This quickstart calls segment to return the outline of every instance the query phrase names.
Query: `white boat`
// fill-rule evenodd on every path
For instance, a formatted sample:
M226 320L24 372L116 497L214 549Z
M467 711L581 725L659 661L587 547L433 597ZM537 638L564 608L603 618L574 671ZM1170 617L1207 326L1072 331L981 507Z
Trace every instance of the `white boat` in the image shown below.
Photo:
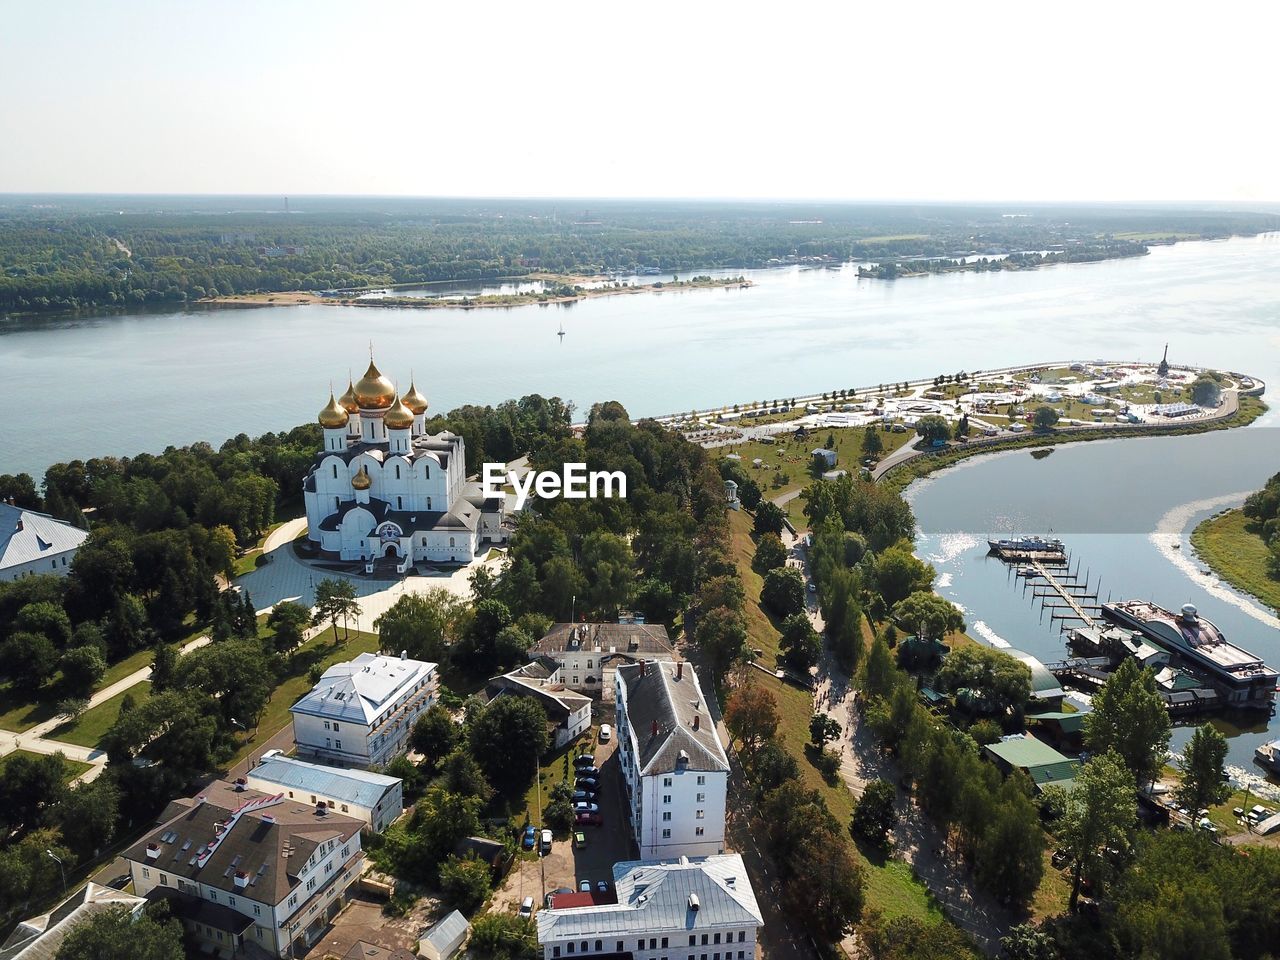
M1018 551L1032 553L1063 553L1064 543L1058 539L1053 539L1036 536L1025 536L1015 538L993 539L987 540L991 551Z
M1266 768L1272 773L1280 774L1280 738L1261 745L1255 749L1255 762Z

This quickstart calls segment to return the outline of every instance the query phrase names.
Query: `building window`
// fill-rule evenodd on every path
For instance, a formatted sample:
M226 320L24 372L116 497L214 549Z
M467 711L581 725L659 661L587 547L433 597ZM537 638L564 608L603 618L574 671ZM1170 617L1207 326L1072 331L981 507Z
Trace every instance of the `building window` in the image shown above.
M159 881L160 885L168 885L168 880L167 875L163 873L159 873Z
M661 947L665 950L668 946L668 937L661 937Z
M617 947L616 952L621 953L624 951L624 946L623 941L617 941Z
M333 722L333 729L336 733L340 728L340 726L338 722Z
M704 827L695 827L695 836L704 836Z
M717 945L721 943L721 934L718 932L713 935L713 943Z
M671 821L672 815L670 811L663 811L662 818L665 823Z
M575 945L572 941L567 944L567 952L570 954L574 953L575 949Z
M331 730L331 725L329 720L323 721L323 726L325 730Z
M670 804L672 800L671 795L664 795L663 800L663 804Z
M142 872L145 879L150 879L150 874L149 869L144 868Z
M706 780L705 775L698 775L696 780L697 785L701 786L705 785Z
M558 946L553 946L553 957L557 958L561 956L561 948Z
M229 897L228 905L231 907L234 907L236 902L234 897Z
M589 659L586 663L586 665L587 669L591 669L593 666L593 661Z
M336 479L338 474L337 471L337 467L335 463L332 467L333 478Z
M701 936L701 945L708 945L708 935L704 933Z
M594 948L597 953L602 951L602 940L596 940L595 943L595 948Z
M637 940L637 950L643 950L645 945L644 939Z
M671 836L671 831L668 827L667 829L663 829L662 834L663 839L669 839Z
M398 481L401 477L400 465L398 463L395 468L395 476Z
M455 546L455 538L450 536L449 541L449 545L451 548Z
M670 788L673 784L673 779L670 777L664 777L663 782L663 786Z
M738 931L738 942L741 943L745 941L745 931Z
M335 743L335 749L340 751L342 749L341 740L336 740Z
M698 793L696 798L698 802L705 802L705 793Z
M697 809L695 815L695 819L705 819L705 811L701 809Z
M341 806L341 810L344 814L348 812L348 805L346 804L342 804Z
M217 897L217 893L213 890L209 890L209 896L210 900L216 902L218 898Z
M689 945L692 946L696 944L696 935L689 935ZM692 957L689 958L692 960Z
M258 904L254 904L253 908L255 916L261 916L261 906Z

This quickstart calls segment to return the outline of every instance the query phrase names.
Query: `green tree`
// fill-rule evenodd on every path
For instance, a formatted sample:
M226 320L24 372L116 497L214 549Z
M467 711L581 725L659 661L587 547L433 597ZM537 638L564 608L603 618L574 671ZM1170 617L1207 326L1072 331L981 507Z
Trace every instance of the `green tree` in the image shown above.
M636 560L628 541L623 537L603 531L594 531L584 539L582 547L582 563L588 577L587 601L591 608L605 615L615 617L620 609L626 607L631 598L635 582Z
M782 652L783 661L787 668L802 673L807 673L818 661L821 655L822 644L820 636L814 628L807 614L800 612L787 617L782 626L779 645Z
M985 826L976 844L975 870L979 883L988 891L1003 901L1024 905L1029 903L1040 885L1044 868L1045 834L1040 822L1039 810L1030 797L1024 776L1018 775L1005 778L993 805L986 802ZM984 799L990 798L990 794L983 790Z
M67 772L65 755L58 753L49 755L29 756L23 752L9 757L4 767L4 775L0 780L0 823L9 828L5 833L23 826L33 828L40 825L47 815L65 797Z
M784 567L771 570L765 575L761 592L761 601L764 606L776 615L784 618L802 612L805 608L805 584L801 573L793 567Z
M274 633L273 645L277 653L290 654L302 644L305 630L310 624L311 619L309 611L301 604L286 600L275 604L265 623Z
M1225 782L1225 764L1228 748L1226 737L1210 724L1203 724L1195 730L1183 750L1180 764L1182 776L1178 792L1179 800L1193 812L1222 802L1229 792Z
M869 457L878 458L883 451L884 445L880 433L873 425L864 429L861 445L861 450L864 455Z
M873 567L873 575L876 587L887 607L892 607L914 593L931 590L936 574L934 567L915 557L908 545L897 545L881 552L876 558Z
M178 654L171 644L160 642L154 648L151 674L152 692L159 693L171 687L176 673L178 658Z
M741 613L722 606L705 611L698 619L694 634L694 642L710 659L716 669L723 670L746 654L747 628Z
M1093 710L1084 719L1084 740L1094 754L1115 750L1139 783L1148 783L1157 775L1163 764L1171 734L1171 726L1167 711L1157 689L1154 673L1151 669L1140 667L1135 659L1125 658L1092 699Z
M916 591L894 605L891 612L893 620L904 629L910 630L927 639L940 639L948 633L964 630L963 617L955 605L934 593L923 591Z
M447 661L450 647L460 634L460 628L465 624L466 604L462 599L442 588L435 588L423 593L406 593L374 621L373 625L379 636L379 648L383 653L396 654L404 650L411 658L440 663Z
M52 675L57 663L57 650L53 643L42 633L20 631L14 633L0 645L0 659L15 686L34 692Z
M1080 771L1071 790L1055 800L1064 812L1055 828L1055 834L1063 850L1068 853L1072 867L1072 885L1069 904L1071 911L1076 910L1083 881L1087 876L1097 889L1109 878L1112 868L1108 850L1129 851L1137 814L1134 776L1118 754L1109 750L1091 758Z
M344 636L348 635L346 629L346 625L350 618L359 616L360 609L354 584L345 578L324 578L316 585L314 593L313 623L318 625L327 621L332 625L334 640L338 639L338 621L342 620L344 624Z
M440 868L440 887L447 901L462 912L471 913L481 906L487 898L491 889L491 870L488 865L473 856L463 859L451 855Z
M882 851L889 846L889 835L897 824L898 816L895 806L896 789L892 783L879 779L867 784L856 803L849 829L854 838Z
M462 735L461 728L455 723L449 710L439 703L434 703L415 722L410 735L410 746L414 751L423 755L427 764L433 769L447 756L453 752Z
M480 766L471 754L463 749L457 749L448 755L441 765L441 773L445 787L452 793L479 798L483 802L487 803L492 796L494 791L485 778Z
M1033 414L1032 422L1036 430L1045 431L1052 429L1058 422L1059 418L1059 414L1054 408L1042 405L1036 408Z
M182 924L169 916L166 907L148 907L136 921L126 907L115 907L92 915L69 930L58 949L55 960L117 960L126 956L132 960L182 960L185 956Z
M491 701L471 724L468 733L471 752L480 764L489 783L505 796L514 796L532 782L538 768L540 758L550 743L546 713L536 701L524 697L504 696Z
M1190 388L1192 403L1203 407L1212 408L1218 406L1221 395L1221 384L1211 376L1202 374L1195 379Z
M57 824L64 841L83 862L91 860L110 844L116 833L119 820L121 795L114 777L106 774L91 782L81 783L69 789L62 797L55 809Z
M787 558L787 551L777 533L766 533L759 538L753 559L752 567L757 573L764 574L771 570L785 566Z
M102 654L96 647L86 646L68 650L62 657L60 661L63 688L70 696L88 697L95 687L103 678L106 672L107 666Z
M780 719L776 700L770 692L759 684L749 684L736 688L730 695L726 705L724 719L730 734L739 741L746 756L749 760L761 746L775 735Z
M753 532L758 535L763 535L769 533L780 535L784 527L785 515L780 507L771 501L765 501L758 504L753 523Z
M528 919L508 913L488 912L472 920L470 937L467 944L467 953L481 960L536 960L539 955L535 925Z
M1024 923L1010 928L1009 933L1000 939L1004 960L1058 960L1059 954L1056 943L1052 935L1041 927L1031 923Z
M59 649L65 649L70 645L73 632L70 619L64 609L56 603L48 601L40 601L27 604L18 611L14 625L17 630L43 634Z
M842 731L841 725L829 715L821 713L814 713L811 718L809 726L811 742L820 749L825 748L826 744L839 738Z
M927 443L932 443L936 441L947 441L951 435L951 429L947 420L943 417L936 415L925 415L918 419L916 425L916 432Z

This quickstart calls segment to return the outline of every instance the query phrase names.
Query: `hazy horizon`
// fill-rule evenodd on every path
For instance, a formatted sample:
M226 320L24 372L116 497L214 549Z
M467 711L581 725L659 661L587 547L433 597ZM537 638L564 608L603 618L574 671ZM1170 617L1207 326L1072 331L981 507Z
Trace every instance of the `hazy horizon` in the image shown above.
M1279 133L1268 123L1273 37L1280 33L1280 9L1227 2L1207 17L1151 16L1121 4L1079 3L1064 11L996 1L980 9L928 2L909 9L805 7L802 16L770 5L613 7L567 2L549 11L507 2L466 9L392 1L364 5L286 0L265 6L237 0L211 7L134 0L114 5L71 0L60 4L13 6L0 39L0 79L9 93L0 104L0 191L7 194L702 200L795 202L1228 205L1237 208L1280 201Z

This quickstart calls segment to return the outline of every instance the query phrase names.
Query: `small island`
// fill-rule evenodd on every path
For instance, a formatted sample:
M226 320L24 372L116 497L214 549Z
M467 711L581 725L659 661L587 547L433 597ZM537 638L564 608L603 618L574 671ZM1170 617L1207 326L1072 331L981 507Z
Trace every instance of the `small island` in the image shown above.
M471 296L398 296L394 289L263 292L205 298L199 302L226 306L243 305L289 306L303 304L426 309L468 309L522 306L532 304L567 304L590 298L695 289L746 289L754 284L743 276L721 277L698 275L682 281L675 275L671 280L640 283L611 280L607 277L585 277L542 274L528 279L543 281L543 289L518 293Z

